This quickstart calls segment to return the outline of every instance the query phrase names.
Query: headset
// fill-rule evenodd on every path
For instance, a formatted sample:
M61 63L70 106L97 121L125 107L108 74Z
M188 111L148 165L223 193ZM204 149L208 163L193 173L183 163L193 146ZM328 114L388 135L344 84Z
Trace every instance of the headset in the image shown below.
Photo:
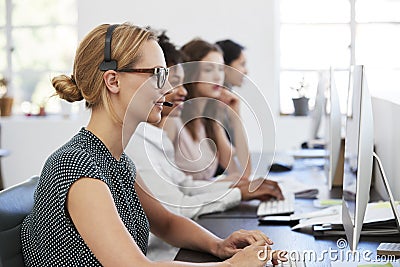
M104 57L104 61L99 65L99 69L102 71L106 71L111 70L117 71L118 69L118 65L116 60L111 59L111 50L112 34L115 29L115 28L119 26L119 24L113 24L115 25L110 25L107 30L105 40ZM163 102L164 107L165 106L172 107L174 103L168 102Z
M112 34L115 29L115 28L119 26L119 24L115 24L109 26L106 33L105 43L104 54L104 61L100 64L99 69L102 71L113 70L117 70L117 61L112 59L111 58L111 50Z

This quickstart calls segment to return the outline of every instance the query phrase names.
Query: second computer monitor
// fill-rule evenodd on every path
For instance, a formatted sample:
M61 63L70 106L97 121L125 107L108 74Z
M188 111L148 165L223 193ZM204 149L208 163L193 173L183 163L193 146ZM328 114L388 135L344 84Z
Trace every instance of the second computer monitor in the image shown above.
M329 74L327 71L322 71L320 72L319 73L319 78L316 96L315 101L314 109L312 112L311 117L310 140L315 140L320 138L319 133L324 112L325 112L325 104L326 106L325 98L326 90L328 85L329 79L328 80Z
M343 189L342 219L349 245L352 250L356 250L360 236L367 204L369 200L369 195L372 171L373 153L373 120L371 99L367 85L364 66L355 66L353 72L353 83L351 95L349 97L350 102L346 124L345 153Z
M339 160L340 155L341 137L341 115L339 99L335 83L334 74L333 68L332 70L326 72L326 75L324 75L326 81L327 95L326 93L325 122L326 122L325 133L324 139L325 139L326 158L324 166L325 175L329 189L331 189L337 168Z

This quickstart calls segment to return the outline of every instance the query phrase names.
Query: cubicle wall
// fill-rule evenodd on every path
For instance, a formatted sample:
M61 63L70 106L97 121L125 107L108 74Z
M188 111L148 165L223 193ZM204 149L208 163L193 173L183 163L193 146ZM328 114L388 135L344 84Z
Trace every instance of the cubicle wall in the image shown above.
M1 143L4 148L10 150L10 155L1 159L4 187L6 188L21 182L34 175L39 175L45 161L50 154L68 140L84 126L87 124L87 116L83 116L74 118L64 119L60 116L54 117L33 117L14 116L6 118L1 118L0 122L2 127L1 138Z
M374 119L375 149L381 159L383 166L396 199L400 200L400 102L393 99L388 100L383 98L373 97L372 100ZM374 180L377 189L381 196L387 199L387 195L380 177L379 171L375 167Z

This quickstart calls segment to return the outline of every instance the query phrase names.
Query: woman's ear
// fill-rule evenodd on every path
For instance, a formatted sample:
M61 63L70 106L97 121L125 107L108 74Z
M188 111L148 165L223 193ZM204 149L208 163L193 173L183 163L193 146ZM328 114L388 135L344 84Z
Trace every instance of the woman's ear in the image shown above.
M108 70L103 74L103 78L105 82L107 89L112 93L119 93L120 90L119 83L118 79L119 77L117 72L113 70Z

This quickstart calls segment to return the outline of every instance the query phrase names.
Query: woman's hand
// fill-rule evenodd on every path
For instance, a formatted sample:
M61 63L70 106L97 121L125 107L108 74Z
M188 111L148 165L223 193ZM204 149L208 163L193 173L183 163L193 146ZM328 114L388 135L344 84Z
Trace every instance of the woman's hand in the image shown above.
M243 249L229 259L225 260L233 266L238 267L253 266L251 267L265 266L266 262L268 262L270 259L274 266L278 264L278 260L283 261L287 261L286 256L287 252L283 251L275 251L263 241L258 241Z
M235 111L236 114L239 114L240 108L240 99L232 92L226 89L224 90L222 90L221 93L220 97L217 99L219 100L230 107L231 108Z
M237 187L241 184L247 184L249 180L248 179L247 177L242 175L243 174L237 173L232 173L222 177L218 177L217 181L230 182L232 182L232 187Z
M242 200L250 200L257 199L263 201L270 200L268 199L275 198L279 200L284 199L282 192L277 182L269 180L262 178L258 178L258 179L251 181L246 182L242 182L236 186L240 189L242 196Z
M264 233L258 230L250 230L252 231L244 230L239 230L234 232L229 236L225 239L218 243L217 248L214 254L220 258L224 259L230 257L240 251L244 248L255 243L260 242L265 245L265 244L272 245L273 243Z

